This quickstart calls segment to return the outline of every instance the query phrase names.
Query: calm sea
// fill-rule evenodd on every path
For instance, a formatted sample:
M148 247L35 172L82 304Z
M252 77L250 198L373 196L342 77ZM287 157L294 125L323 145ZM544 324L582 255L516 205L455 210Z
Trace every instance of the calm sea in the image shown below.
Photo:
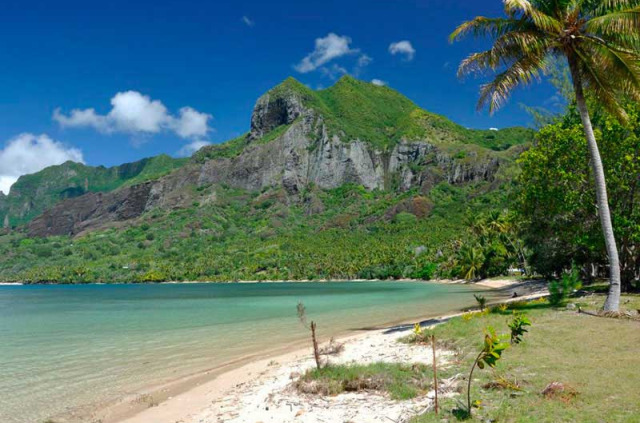
M220 366L237 358L287 345L309 336L296 318L297 301L304 301L309 318L317 321L319 333L325 338L351 331L408 319L445 313L474 303L472 287L412 282L368 282L346 283L212 284L37 286L0 286L0 423L39 423L51 416L66 413L79 407L111 401L138 392L147 387Z

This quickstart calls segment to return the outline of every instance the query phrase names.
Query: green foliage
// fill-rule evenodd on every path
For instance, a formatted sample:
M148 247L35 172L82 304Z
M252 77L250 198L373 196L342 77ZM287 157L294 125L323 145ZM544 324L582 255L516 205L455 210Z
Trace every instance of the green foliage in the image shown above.
M415 271L412 275L412 278L417 279L426 280L430 280L434 278L438 267L436 263L426 263Z
M482 181L453 185L445 181L439 182L427 192L412 190L367 191L362 185L348 184L328 191L306 186L299 202L293 201L282 188L269 188L260 193L234 189L223 184L184 188L185 207L180 209L157 208L117 229L98 230L73 239L64 236L51 238L61 246L53 248L44 246L46 240L29 240L20 231L0 235L0 280L38 282L56 280L67 283L88 282L137 282L160 279L210 281L308 279L385 279L450 277L466 264L449 261L460 252L460 242L475 245L477 241L464 228L464 216L467 211L478 214L505 208L517 150L501 151L503 144L525 144L531 131L511 128L500 131L480 131L468 130L442 117L426 112L394 90L343 77L333 88L315 92L291 78L268 93L272 97L295 95L307 107L318 113L329 130L346 142L358 139L386 151L403 139L424 139L436 145L448 154L463 153L454 161L462 166L474 165L475 161L493 157L500 160L500 169L492 182ZM41 189L50 199L36 202L44 208L60 200L59 189L75 188L64 195L81 195L87 178L89 191L105 191L154 178L182 165L186 162L161 156L145 161L109 169L88 167L72 163L46 169L23 180L34 182L20 187L30 192ZM205 147L191 157L191 167L210 159L234 158L251 145L274 141L289 127L282 124L260 138L251 139L246 135L222 144ZM477 242L484 258L476 270L468 268L464 271L472 277L503 271L510 259L511 249ZM79 175L57 187L43 182L56 179L61 172ZM435 181L441 181L441 168L430 166ZM411 164L415 172L422 172L429 163ZM72 271L80 266L88 270L79 274ZM425 247L426 253L415 254L417 247ZM25 214L21 223L34 216Z
M48 167L36 173L21 176L13 186L9 195L5 197L5 201L0 203L0 216L9 215L10 225L14 227L27 222L61 200L82 195L88 192L108 192L124 186L140 183L158 178L186 164L186 159L175 159L163 154L150 158L146 158L135 162L109 168L103 166L93 167L69 161L60 165Z
M457 241L455 248L456 252L446 266L452 277L459 277L468 280L494 276L505 275L511 266L526 267L526 254L523 244L518 235L518 227L513 215L505 211L492 210L481 213L468 211L464 224L467 229L467 237Z
M528 317L521 313L517 313L514 317L512 321L508 323L510 330L510 340L511 344L518 344L522 342L524 334L529 331L524 327L531 326L531 322Z
M482 296L483 295L474 294L474 298L475 298L481 311L485 311L483 310L485 309L487 300L486 297Z
M460 267L459 273L465 280L473 280L481 277L482 273L481 273L485 259L484 252L479 248L465 245L458 251L459 269Z
M352 364L348 365L329 365L322 368L310 370L301 377L296 383L297 388L302 392L326 395L336 395L346 392L372 390L390 393L390 397L395 400L408 400L427 392L430 386L430 367L420 364L413 364L385 363L380 362L367 365Z
M396 223L405 224L409 224L417 222L417 218L414 214L406 212L399 212L394 218L394 219Z
M434 207L429 217L405 224L387 220L387 211L406 199L417 195L414 191L397 194L379 191L369 192L357 184L326 191L310 188L305 202L290 204L281 189L268 190L260 194L218 186L211 186L185 193L201 204L214 196L217 200L204 206L172 210L154 209L126 227L96 231L74 238L62 236L43 239L29 239L18 231L0 236L0 279L7 281L39 282L56 280L63 283L94 282L141 282L149 279L148 271L158 272L167 280L233 281L237 280L370 279L432 278L447 276L446 262L456 249L450 240L465 238L464 217L467 210L484 210L488 207L504 208L505 195L499 191L487 191L488 183L482 182L462 186L438 185L429 193ZM52 247L50 257L38 257L34 252L41 247ZM308 204L318 204L319 209L310 214ZM82 266L88 270L78 275L72 271ZM417 247L425 249L416 255Z
M535 329L526 334L526 343L514 348L510 348L492 371L475 372L471 393L472 399L482 398L481 409L473 407L475 422L595 422L607 416L606 420L614 422L633 422L640 413L640 404L637 400L637 389L640 379L637 369L640 361L636 346L640 344L640 332L637 325L615 319L592 318L585 322L585 317L575 313L560 312L536 300L519 306L535 324ZM504 314L491 314L466 322L460 316L432 328L440 342L452 344L459 350L449 368L442 369L443 377L452 377L468 370L481 347L478 334L485 326L493 326L499 333L505 322ZM410 423L440 423L445 419L456 421L450 413L454 409L466 411L467 403L461 408L457 398L443 397L441 401L442 414L436 417L431 409ZM578 396L566 399L545 399L540 394L551 381L559 381L578 390ZM601 309L605 296L597 294L581 298L585 309L595 310ZM491 386L502 379L520 382L522 390L516 392ZM640 308L640 296L623 294L621 303L630 309ZM600 401L611 393L612 386L616 387L618 401ZM594 334L615 334L615 341L609 336L594 336Z
M492 368L495 367L502 354L509 346L509 344L502 342L502 337L498 336L493 328L489 326L485 329L485 333L483 347L473 364L469 375L467 391L467 407L468 417L470 417L472 413L471 402L471 386L474 370L476 366L481 369L484 369L486 365Z
M582 288L582 282L581 282L578 269L574 265L570 272L565 272L561 277L559 281L557 279L549 283L549 301L552 305L557 306L562 305L571 294L576 290Z
M492 327L487 327L485 331L484 344L483 348L477 359L477 365L480 369L484 369L485 365L490 367L494 367L504 351L509 345L506 343L502 342L502 337L497 335L495 331Z
M561 274L574 263L580 267L601 269L601 274L605 273L608 260L595 204L595 195L589 163L589 155L579 117L573 108L560 122L543 128L537 138L536 145L524 153L519 160L522 172L517 178L518 186L515 207L525 243L532 253L531 263L536 271L548 277ZM637 177L640 172L640 105L628 103L626 109L631 121L626 127L619 124L616 119L594 106L593 124L595 128L606 177L614 229L619 248L623 286L628 289L638 276L637 271L640 267L640 208L636 206L640 201L640 188Z
M295 96L306 106L322 116L322 123L326 125L330 136L337 135L345 142L359 140L370 144L381 150L390 151L400 140L428 140L433 143L445 146L454 145L461 155L459 159L467 158L466 145L476 145L496 151L507 150L513 146L532 142L534 131L524 128L508 128L498 131L468 129L454 123L444 117L422 110L406 97L387 87L380 87L345 75L334 85L324 90L314 91L292 78L288 79L267 93L270 101ZM237 157L250 143L247 134L225 143L205 147L193 156L193 160L200 163L208 159ZM289 125L281 125L255 142L265 143L277 138L288 129Z

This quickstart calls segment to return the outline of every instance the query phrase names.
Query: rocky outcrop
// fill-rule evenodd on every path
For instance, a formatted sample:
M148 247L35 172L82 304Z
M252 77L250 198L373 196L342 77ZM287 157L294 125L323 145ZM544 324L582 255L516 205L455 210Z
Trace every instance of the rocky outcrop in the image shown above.
M270 187L283 187L292 199L310 185L320 189L331 189L350 183L364 186L368 190L394 190L405 191L417 187L424 195L436 184L442 181L457 184L483 180L491 181L501 165L501 159L492 151L480 148L471 149L463 154L451 148L445 148L436 140L401 140L389 151L378 150L365 140L342 139L339 132L330 133L322 115L315 109L305 106L303 95L293 90L281 89L266 94L258 100L251 121L251 129L239 154L193 162L162 178L103 194L89 193L65 200L29 222L28 231L31 236L75 234L112 223L132 219L154 208L178 208L190 204L190 188L221 184L252 191L258 191ZM429 212L429 203L420 196L420 201L404 204L398 209L389 211L390 216L404 211L420 215ZM315 213L321 206L311 204L309 213ZM271 137L277 128L277 136Z
M79 197L62 201L30 222L28 228L29 234L34 236L73 235L79 233L86 229L93 229L113 222L124 221L140 216L147 209L152 183L148 182L108 193L88 193Z
M295 93L291 92L287 95L279 95L273 92L269 92L258 99L253 112L251 120L251 128L249 136L252 139L258 139L279 126L291 124L305 111L302 98Z

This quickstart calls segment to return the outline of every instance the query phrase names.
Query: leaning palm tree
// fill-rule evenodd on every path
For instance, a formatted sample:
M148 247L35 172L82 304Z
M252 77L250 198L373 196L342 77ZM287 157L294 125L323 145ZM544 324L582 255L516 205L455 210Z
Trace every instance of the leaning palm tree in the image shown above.
M620 273L618 253L610 214L603 166L592 126L585 96L587 92L624 123L628 117L618 101L626 96L640 101L640 0L504 0L506 17L498 18L478 17L459 26L451 36L451 42L468 35L491 37L494 42L491 50L473 54L462 62L459 69L459 75L492 71L497 73L494 80L481 87L479 109L488 105L491 113L504 104L512 90L520 85L526 85L540 78L553 58L566 58L572 78L577 107L580 114L591 158L591 166L595 181L598 211L603 231L610 266L610 288L603 308L607 311L619 310L620 286Z

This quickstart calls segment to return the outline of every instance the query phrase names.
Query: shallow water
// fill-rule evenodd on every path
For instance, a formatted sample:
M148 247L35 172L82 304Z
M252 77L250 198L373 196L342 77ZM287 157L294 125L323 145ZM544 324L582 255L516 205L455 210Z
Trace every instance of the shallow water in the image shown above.
M136 392L146 387L219 366L234 359L258 352L263 352L306 338L308 334L296 319L297 301L304 301L309 319L317 320L319 334L325 338L363 328L425 316L443 314L475 303L471 293L478 290L467 286L408 282L333 283L207 284L42 286L0 286L0 423L37 423L53 415L67 412L80 406L114 400Z

